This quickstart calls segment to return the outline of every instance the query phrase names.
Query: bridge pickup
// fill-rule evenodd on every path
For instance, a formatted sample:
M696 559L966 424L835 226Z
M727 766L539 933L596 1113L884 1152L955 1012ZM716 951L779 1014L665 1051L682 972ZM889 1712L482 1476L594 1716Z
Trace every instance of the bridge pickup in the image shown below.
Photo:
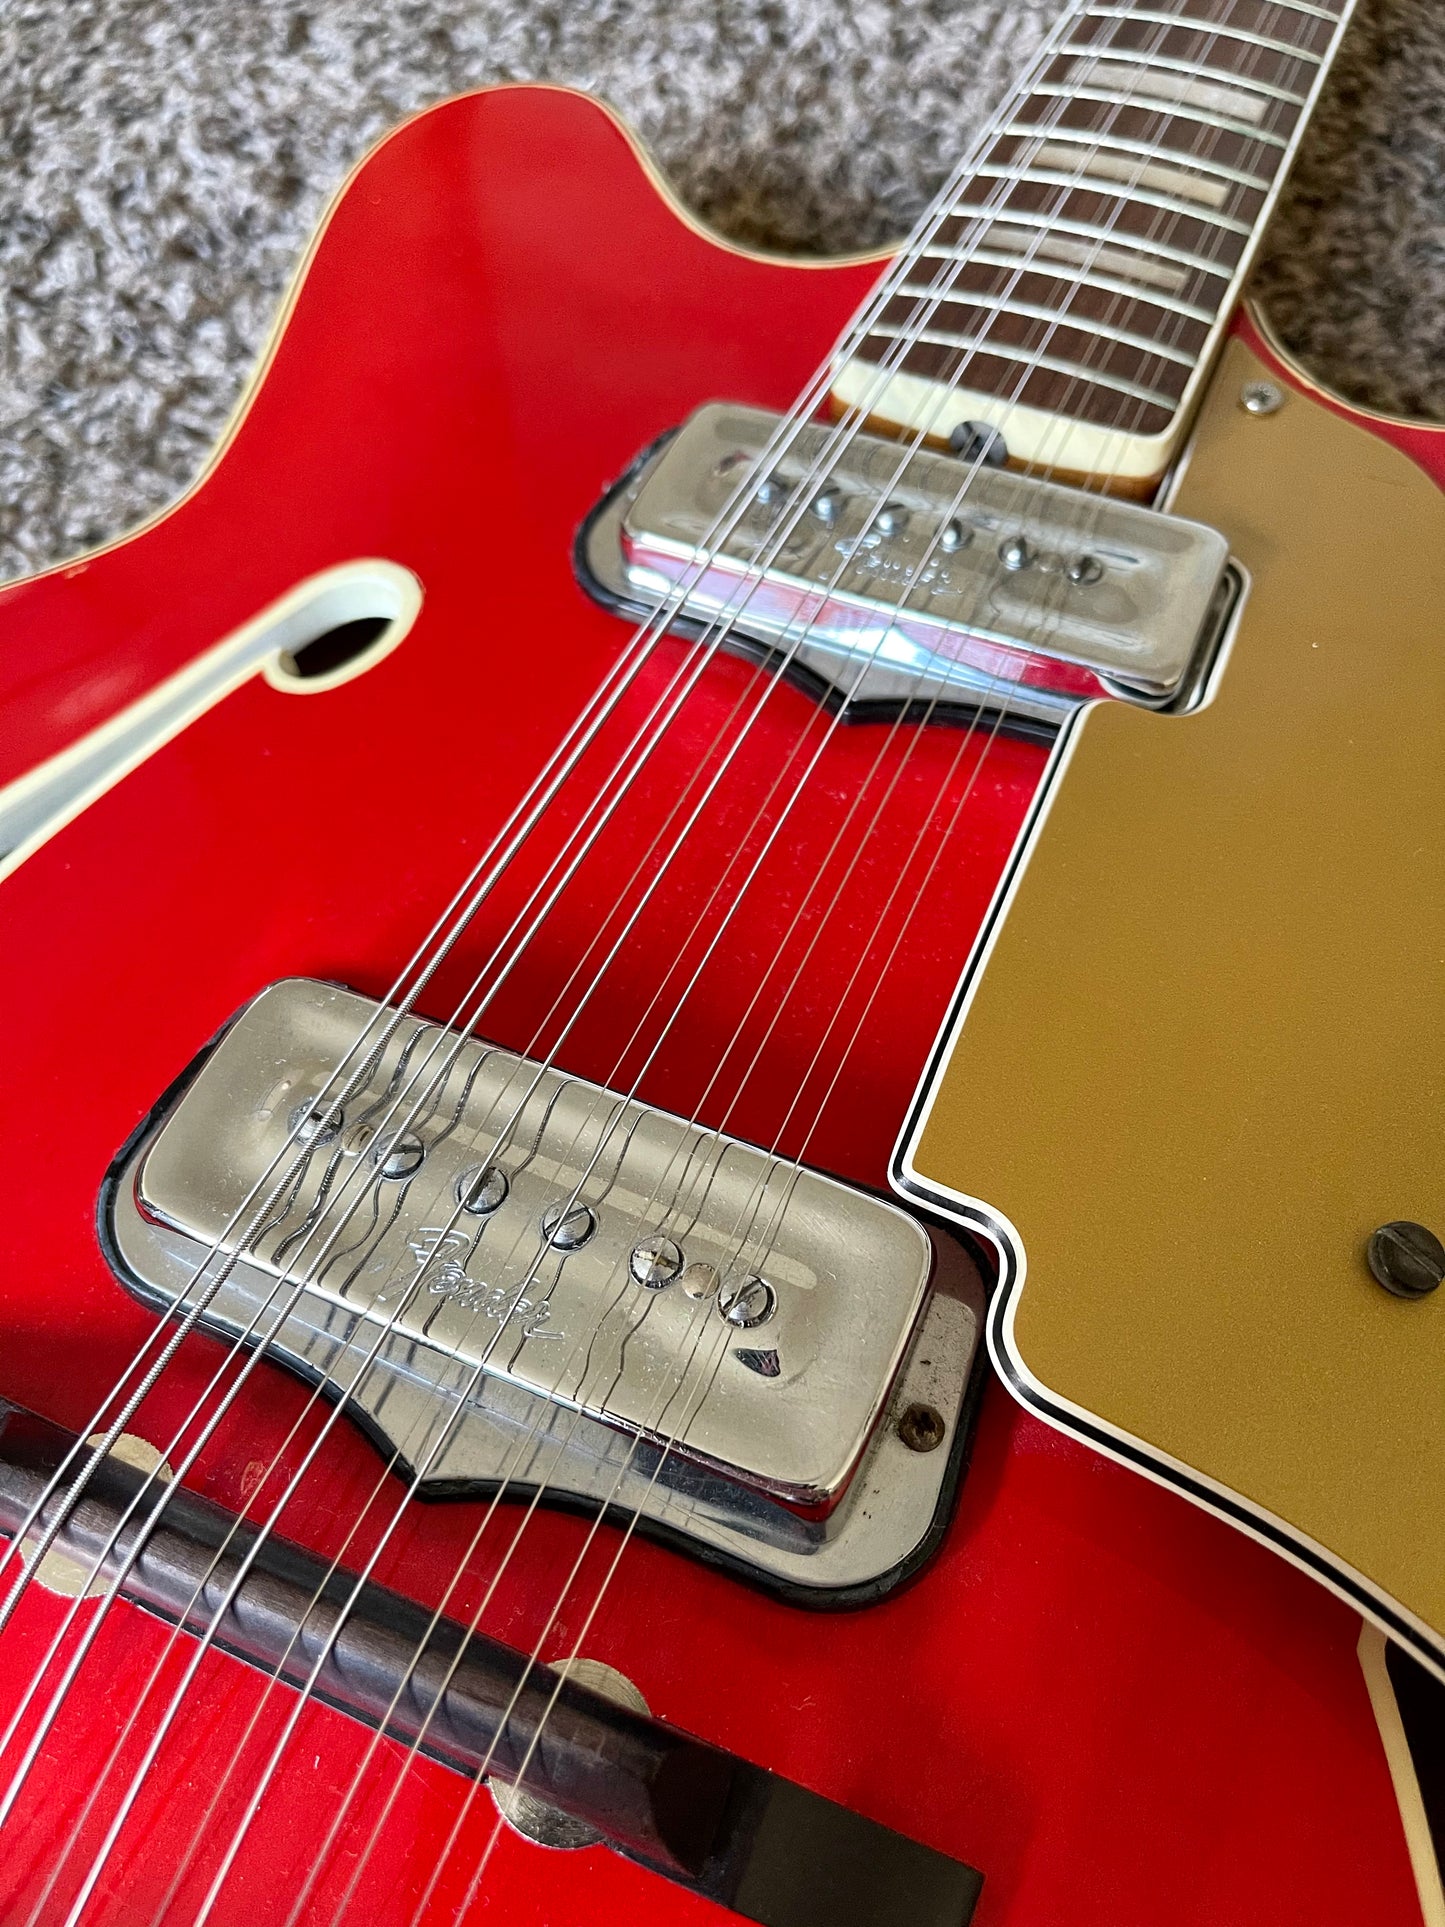
M786 1506L828 1512L848 1489L894 1385L929 1289L935 1250L925 1230L901 1208L559 1070L316 982L290 980L265 991L233 1021L139 1161L132 1184L141 1218L179 1235L202 1259L210 1247L243 1252L253 1302L303 1290L313 1313L355 1320L349 1364L384 1337L406 1346L413 1385L436 1384L435 1417L460 1381L489 1398L508 1389L634 1435ZM365 1034L371 1055L340 1097L327 1096L328 1082ZM242 1239L256 1205L284 1174L285 1186L258 1233Z
M639 614L671 594L681 626L719 625L864 714L886 705L985 708L1018 723L1058 727L1084 701L1110 697L1162 708L1186 708L1198 691L1240 599L1241 582L1222 534L1120 498L1096 494L859 433L843 439L836 427L805 422L769 454L780 419L762 410L715 402L700 409L661 448L650 453L590 517L578 547L582 579L603 598Z

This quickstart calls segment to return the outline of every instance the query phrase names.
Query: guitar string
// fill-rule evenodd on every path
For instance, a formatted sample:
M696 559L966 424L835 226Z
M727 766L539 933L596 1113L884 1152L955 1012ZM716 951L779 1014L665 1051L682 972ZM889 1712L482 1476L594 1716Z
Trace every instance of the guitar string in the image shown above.
M623 1535L596 1595L567 1657L551 1664L565 1674L568 1664L579 1655L583 1648L605 1593L615 1575L628 1539L643 1515L643 1507L639 1504ZM508 1800L498 1795L499 1813L481 1863L476 1869L465 1896L455 1910L455 1917L459 1919L464 1916L475 1898L491 1854L500 1835L508 1809ZM369 1856L380 1837L380 1831L400 1789L400 1779L417 1756L418 1744L413 1739L394 1781L392 1793L363 1850L363 1856ZM514 1787L524 1787L531 1757L540 1741L548 1715L562 1689L562 1680L554 1685L548 1705L543 1711ZM846 1064L846 1049L850 1051L876 997L878 988L877 983L858 1019L854 1032L845 1051L845 1062L840 1062L819 1109L824 1111ZM468 1812L476 1798L477 1788L475 1782L468 1790L448 1840L446 1852L449 1856L454 1851ZM565 1600L565 1593L559 1598L558 1606L544 1628L534 1648L531 1662L538 1665ZM429 1899L442 1875L442 1865L437 1863L428 1882L425 1897ZM940 844L920 886L920 893L925 889L943 852ZM895 955L907 930L906 923L881 967L885 972L889 961ZM355 1893L359 1877L359 1862L346 1891L346 1901ZM412 1917L414 1923L421 1919L424 1909L424 1902L415 1911ZM956 815L944 835L950 834L957 821ZM340 1920L342 1909L338 1908L331 1918ZM329 1838L336 1832L334 1824ZM700 1400L693 1405L695 1411ZM864 959L860 957L859 969Z
M724 541L748 505L748 491L741 488L732 501L724 506L712 528L702 539L703 554L690 575L686 572L636 633L624 655L609 673L603 684L586 706L529 790L513 811L458 892L383 1000L389 1008L398 1002L407 976L413 967L419 967L451 914L463 901L500 850L507 851L500 861L504 865L515 851L516 839L509 846L506 839L517 823L524 820L528 804L541 795L545 807L600 727L597 717L590 713L595 703L604 720L621 696L615 692L625 689L637 673L646 653L633 662L633 652L642 645L655 644L668 630L668 625L715 557L716 547L709 549L708 544ZM884 276L858 316L850 323L833 352L814 378L810 388L780 424L758 459L758 467L765 467L773 458L781 459L811 416L812 409L827 391L828 379L834 360L850 356L855 338L862 338L870 312L880 311L888 296L888 276ZM113 1421L98 1445L92 1448L79 1439L37 1505L10 1546L0 1551L0 1572L4 1569L13 1551L30 1540L30 1533L42 1507L53 1497L70 1466L82 1455L89 1454L88 1470L105 1456L121 1430L129 1423L141 1400L184 1336L192 1327L204 1305L194 1309L184 1330L175 1339L156 1369L149 1374L142 1388L119 1418ZM391 1032L455 942L455 933L452 938L441 943L416 986L408 992L400 1009L390 1009ZM85 1431L98 1433L105 1423L104 1414L115 1398L120 1396L130 1370L139 1369L146 1353L157 1337L164 1334L166 1327L161 1326L134 1361L118 1387L111 1392ZM242 1216L285 1152L298 1141L294 1129L268 1169L258 1181L223 1233L221 1242L235 1230ZM455 929L465 929L480 897L490 888L493 872L481 886L461 915ZM867 401L856 406L851 423L846 415L839 425L840 435L848 430L848 439L866 417ZM725 608L712 617L712 626L726 629L731 611ZM34 1553L33 1558L43 1557L60 1526L50 1527L51 1537ZM4 1624L15 1603L11 1599L0 1613L0 1627ZM917 230L924 231L933 212L931 208L921 218ZM365 1042L365 1031L352 1047L348 1057ZM329 1082L318 1101L324 1101L332 1095ZM748 584L749 594L761 577L760 573ZM700 645L709 641L705 631L697 640ZM346 1059L333 1074L333 1079L342 1073ZM717 533L732 511L732 520ZM272 1200L262 1207L262 1216ZM212 1296L218 1287L213 1281ZM659 699L659 708L667 695ZM966 163L960 163L960 172Z
M841 345L822 367L803 403L799 404L799 410L805 406L811 406L826 389L834 359L838 354L851 352L851 346L864 334L870 315L880 310L890 296L888 284L891 276L884 276L873 296L864 304L864 308L858 319L845 330ZM845 422L828 450L822 451L819 459L846 440L851 440L852 434L857 432L858 422L866 416L867 402L853 411L854 419L851 424ZM941 206L930 210L920 222L919 229L925 236L931 230L935 230L944 215L946 210ZM734 522L741 512L746 509L748 502L748 489L741 489L732 504L727 505L734 510ZM762 578L762 570L755 567L751 579L746 586L750 592ZM715 620L715 626L724 628L731 611L724 609ZM677 601L687 593L690 584L685 581L671 601ZM475 907L475 897L458 923L465 924ZM889 370L886 365L879 370L879 385L885 380ZM704 557L703 561L698 565L699 572L707 567L710 557ZM786 538L787 531L790 524L784 519L782 540ZM398 1011L392 1015L393 1026L404 1013ZM966 160L957 171L960 177L964 174L967 164ZM815 470L807 479L810 483L817 479L815 463ZM767 454L766 450L758 462L760 467ZM434 962L428 968L428 974L436 967ZM606 782L604 781L601 792L605 794ZM102 1414L98 1415L96 1423L99 1424ZM658 708L662 706L663 699L659 699ZM465 892L465 885L462 892L457 893L459 897ZM46 1547L38 1549L42 1555ZM766 559L762 566L765 570L767 564ZM725 517L728 512L726 507L723 513ZM198 1272L204 1269L204 1265L198 1268ZM323 1098L328 1094L323 1091ZM775 442L780 438L774 437ZM234 1227L228 1227L228 1231Z
M946 212L948 212L948 208L945 206L940 206L940 210L938 210L938 218L942 218L942 216L946 216Z
M861 1030L862 1024L866 1021L867 1013L870 1008L873 1001L876 998L879 979L875 979L875 987L868 1000L855 1025L853 1035L845 1049L843 1056L840 1060L829 1086L829 1093L834 1089L846 1063L848 1054L851 1050L852 1046ZM941 839L935 842L934 856L929 866L928 875L931 875L939 860L944 846L944 841ZM907 920L904 925L897 934L889 953L889 958L896 955L898 947L900 946L904 935L906 934ZM860 952L859 959L854 972L854 980L861 969L871 946L871 942L869 946L865 946L864 950ZM574 1648L573 1658L575 1656L585 1638L586 1629L585 1626L583 1632L579 1637L577 1644ZM420 1742L419 1738L413 1741L408 1756L409 1759L415 1756L416 1749ZM358 1877L358 1873L354 1871L352 1880L348 1890L348 1895L352 1892L354 1892ZM906 872L906 868L905 871L900 873L898 880L895 883L893 895L895 895L901 886L902 878ZM827 1036L825 1032L825 1037L815 1054L814 1061L815 1063L822 1050L826 1046ZM846 1008L847 997L849 993L845 991L844 996L839 1005L839 1010ZM918 898L914 903L908 914L909 920L916 911ZM468 1794L468 1804L475 1793L475 1786ZM805 1087L808 1080L806 1075L800 1088L799 1096L801 1091ZM820 1115L822 1109L826 1109L827 1099L827 1094L825 1094L823 1105L820 1109ZM806 1148L806 1143L811 1141L812 1133L811 1129L805 1141L805 1150ZM376 1832L373 1832L371 1844L374 1845L375 1841L378 1836ZM793 986L790 986L789 991L784 994L784 1001L786 1000L786 996L791 994L791 990ZM335 1918L339 1918L341 1910L339 1907ZM920 886L920 893L926 885L926 877L925 884ZM329 1837L334 1837L335 1831L335 1827L333 1824L332 1836ZM589 1615L587 1624L590 1624L592 1615ZM783 1005L780 1001L779 1008L779 1014ZM537 1657L540 1657L540 1645L539 1647ZM775 1013L774 1023L778 1020ZM540 1727L537 1736L540 1739ZM812 1130L816 1130L816 1119L815 1124ZM759 1053L763 1047L760 1043ZM888 967L885 961L884 970ZM636 1515L634 1515L634 1524L636 1519ZM378 1822L378 1827L383 1823ZM954 821L958 820L955 815ZM463 1902L464 1908L467 1903ZM604 1580L604 1591L606 1583ZM405 1772L405 1767L401 1770ZM453 1837L455 1839L455 1829ZM598 1602L600 1604L600 1595ZM388 1811L390 1804L388 1802ZM949 826L951 831L952 825ZM809 1074L811 1074L811 1066ZM821 929L821 924L818 929ZM476 1622L474 1621L474 1627ZM370 1848L368 1847L368 1853Z

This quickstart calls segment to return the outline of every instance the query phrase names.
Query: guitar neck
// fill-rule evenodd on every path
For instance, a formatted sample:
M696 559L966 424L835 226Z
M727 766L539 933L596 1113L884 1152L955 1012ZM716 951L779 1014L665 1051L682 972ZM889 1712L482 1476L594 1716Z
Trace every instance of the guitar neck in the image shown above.
M1172 457L1238 298L1355 0L1099 0L1072 6L1034 67L996 116L959 180L955 177L892 272L886 299L834 371L833 406L862 409L876 427L957 446L967 422L997 429L1012 464L1139 494L1150 492Z

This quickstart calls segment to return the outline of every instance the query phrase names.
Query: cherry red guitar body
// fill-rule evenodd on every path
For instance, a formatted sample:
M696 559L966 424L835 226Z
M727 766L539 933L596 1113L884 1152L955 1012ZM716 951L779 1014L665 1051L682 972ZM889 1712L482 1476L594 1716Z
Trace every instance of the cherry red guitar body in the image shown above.
M384 557L420 579L423 607L404 642L362 676L304 699L252 677L106 791L3 882L4 1208L0 1216L0 1393L79 1428L153 1326L98 1249L95 1201L110 1160L163 1090L234 1011L271 980L307 974L380 995L630 635L576 586L570 550L579 521L643 446L711 397L788 407L880 270L877 262L805 267L734 252L684 220L610 115L571 93L492 91L429 112L389 139L355 176L331 215L262 378L203 484L137 537L0 594L4 780L50 757L324 568ZM1037 1424L989 1385L957 1513L933 1564L884 1604L829 1615L788 1606L641 1538L629 1544L585 1647L632 1678L657 1713L983 1869L982 1927L1401 1927L1419 1918L1404 1838L1356 1653L1356 1616L1286 1563L1170 1494ZM723 1060L709 1120L875 1188L1045 756L1005 738L958 761L959 731L844 724L773 679L726 804L710 814L566 1048L567 1067L609 1082L636 1019L687 948L694 917L793 746L828 736L815 778L643 1087L657 1102L686 1111ZM760 672L728 656L711 664L630 805L486 1020L491 1034L523 1046L601 927L678 787ZM18 1807L0 1866L0 1920L24 1923L167 1632L126 1605L112 1615ZM263 1689L256 1675L214 1655L84 1919L131 1927L151 1921ZM227 1924L281 1921L367 1742L363 1728L312 1706L212 1918ZM602 1850L547 1851L504 1832L471 1916L515 1927L705 1922L717 1911ZM407 1922L470 1786L426 1762L411 1769L369 1864L356 1915L379 1927ZM402 1492L394 1480L348 1539L380 1464L363 1436L341 1425L281 1529L357 1565ZM321 1423L308 1387L268 1368L205 1458L196 1483L230 1507L246 1505L296 1414ZM485 1624L523 1646L542 1632L587 1522L548 1511L528 1526ZM787 983L820 919L789 923L879 749L895 787L795 990ZM413 1505L377 1572L427 1603L440 1597L479 1516L471 1503ZM384 1746L307 1917L328 1921L404 1757ZM7 1712L65 1603L34 1585L1 1645ZM196 1337L145 1408L145 1433L162 1444L223 1353ZM487 1794L474 1799L428 1917L450 1920L497 1821ZM166 1919L189 1920L249 1784L240 1771ZM568 1652L618 1539L605 1528L544 1649ZM443 1017L512 899L504 894L425 1000ZM464 1618L520 1515L508 1507L451 1610ZM76 1852L43 1917L58 1923L89 1854ZM690 645L668 639L642 683L653 694ZM274 1694L249 1745L256 1766L286 1707ZM546 832L520 868L535 877L558 833ZM940 863L936 835L972 785ZM780 1010L756 1074L746 1058ZM730 1040L760 982L741 1048Z

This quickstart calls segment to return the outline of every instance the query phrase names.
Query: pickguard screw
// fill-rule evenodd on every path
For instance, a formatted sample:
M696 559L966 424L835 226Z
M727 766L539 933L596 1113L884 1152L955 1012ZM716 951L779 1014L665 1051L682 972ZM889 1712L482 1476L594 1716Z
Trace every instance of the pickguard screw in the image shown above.
M509 1192L509 1183L505 1172L495 1164L484 1167L473 1167L462 1174L457 1180L456 1191L457 1200L462 1209L472 1215L484 1216L495 1212L505 1201Z
M935 1407L921 1402L915 1402L907 1407L900 1416L897 1426L898 1436L910 1450L921 1453L932 1452L943 1442L946 1432L945 1420Z
M564 1251L573 1251L585 1244L595 1232L597 1220L592 1210L585 1205L573 1204L569 1209L559 1205L550 1207L544 1214L542 1221L542 1231L548 1243L554 1248Z
M772 1315L776 1305L776 1292L767 1281L759 1277L751 1277L729 1292L718 1303L724 1318L737 1329L753 1329L767 1321Z
M420 1138L412 1132L404 1132L395 1138L376 1148L373 1153L380 1167L380 1173L383 1178L398 1181L411 1177L420 1166L425 1156L425 1148Z
M1283 404L1285 398L1283 390L1274 382L1262 380L1245 382L1240 395L1240 404L1246 413L1255 416L1266 416L1277 412Z
M659 1290L667 1286L677 1277L683 1266L683 1253L674 1240L660 1234L645 1239L633 1249L629 1262L629 1270L635 1282L650 1290Z
M1379 1284L1396 1296L1409 1299L1424 1297L1436 1289L1445 1277L1445 1247L1437 1236L1426 1227L1413 1221L1393 1221L1376 1228L1368 1241L1366 1255L1370 1270Z
M1000 559L1006 569L1012 572L1018 572L1030 566L1035 559L1035 551L1025 538L1020 535L1007 538L1001 543L998 551Z

